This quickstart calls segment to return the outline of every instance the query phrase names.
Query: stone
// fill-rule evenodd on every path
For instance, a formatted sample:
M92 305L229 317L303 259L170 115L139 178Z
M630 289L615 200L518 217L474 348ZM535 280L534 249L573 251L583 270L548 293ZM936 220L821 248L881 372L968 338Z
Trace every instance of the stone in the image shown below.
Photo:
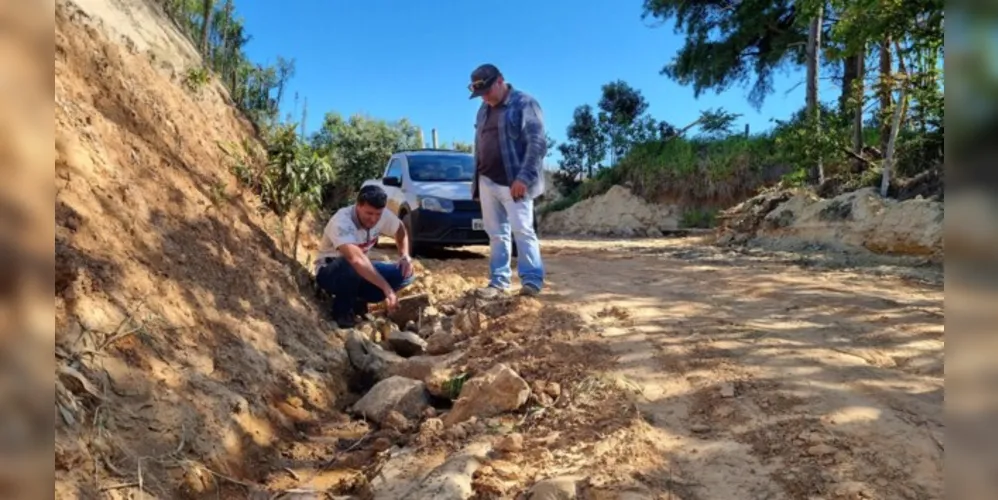
M353 405L352 412L383 425L386 417L393 410L408 418L418 419L424 409L429 403L425 384L420 381L398 376L392 376L375 384L369 392Z
M438 418L427 418L420 426L419 430L420 434L432 435L436 435L443 431L444 428L442 420Z
M390 410L385 416L382 423L384 427L401 432L406 432L410 427L410 421L402 414L395 410Z
M692 432L700 434L709 432L713 429L709 425L703 424L697 423L699 424L694 424L689 428Z
M370 375L376 380L381 380L387 377L396 365L404 362L405 358L384 349L358 331L352 329L348 334L346 340L346 348L350 364L358 371Z
M581 478L574 476L564 476L542 480L536 483L529 489L526 495L526 499L531 500L573 500L578 498L577 485Z
M422 381L426 384L428 392L438 397L452 398L448 382L457 375L456 366L464 357L464 352L455 352L444 355L421 355L406 359L402 358L404 362L392 365L388 373Z
M394 352L405 358L408 358L416 355L423 354L427 346L427 342L414 333L409 331L391 330L386 337L387 341Z
M459 339L453 332L447 331L440 329L431 334L426 341L426 346L425 350L428 354L435 355L445 354L451 352L455 349L455 345Z
M547 394L556 399L561 395L561 387L559 383L555 382L548 382L545 389Z
M420 312L430 306L430 296L426 294L419 294L400 298L398 302L398 308L393 312L388 314L388 319L398 325L404 325L410 321L418 321L420 316Z
M513 433L499 439L494 446L495 449L504 452L515 452L522 451L524 443L524 439L521 433Z
M485 372L474 377L463 385L460 396L454 404L451 411L444 416L444 423L448 427L468 419L473 416L484 418L495 416L508 411L513 411L525 404L531 393L528 384L515 372L506 365L500 363Z
M822 456L833 455L837 451L836 448L827 444L819 444L810 447L807 451L808 455L815 456Z
M503 479L512 480L520 478L522 474L522 470L520 466L511 462L503 460L493 460L490 464L495 474Z
M474 494L472 486L472 478L476 471L484 465L489 449L488 445L484 443L474 443L452 456L444 463L432 471L417 485L403 495L400 500L420 500L424 499L463 500L471 498Z
M721 384L720 389L720 393L721 397L726 398L731 398L735 396L735 387L733 383L728 382Z

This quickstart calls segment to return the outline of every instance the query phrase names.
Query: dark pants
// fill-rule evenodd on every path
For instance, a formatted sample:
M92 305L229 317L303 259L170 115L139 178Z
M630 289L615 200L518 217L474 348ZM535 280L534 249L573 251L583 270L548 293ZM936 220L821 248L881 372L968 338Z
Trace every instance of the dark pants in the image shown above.
M333 304L333 316L351 315L358 302L366 304L380 302L385 300L384 293L377 287L359 275L349 263L343 258L328 259L326 264L319 269L316 279L319 286L334 297ZM373 267L385 280L393 290L397 291L411 284L414 278L414 274L408 278L404 278L398 264L393 262L372 262Z

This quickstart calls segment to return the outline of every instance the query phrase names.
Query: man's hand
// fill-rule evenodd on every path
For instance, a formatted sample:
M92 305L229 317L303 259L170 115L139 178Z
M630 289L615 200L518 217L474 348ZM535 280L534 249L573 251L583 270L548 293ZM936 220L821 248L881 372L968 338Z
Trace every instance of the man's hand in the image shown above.
M517 201L523 198L526 194L527 190L527 186L523 181L519 180L515 180L512 184L510 188L510 192L513 199Z
M393 312L397 310L398 306L398 299L395 293L391 289L385 290L385 297L386 307L388 312Z
M400 259L398 264L401 272L404 279L407 279L411 277L414 271L413 266L411 260L408 256L404 256Z

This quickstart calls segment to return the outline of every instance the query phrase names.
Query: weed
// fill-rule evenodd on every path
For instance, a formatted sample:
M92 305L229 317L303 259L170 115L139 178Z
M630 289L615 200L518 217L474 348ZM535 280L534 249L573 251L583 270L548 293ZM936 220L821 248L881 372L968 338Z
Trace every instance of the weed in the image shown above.
M183 81L187 89L194 94L199 95L202 89L209 83L211 78L210 71L204 67L193 67L188 69Z

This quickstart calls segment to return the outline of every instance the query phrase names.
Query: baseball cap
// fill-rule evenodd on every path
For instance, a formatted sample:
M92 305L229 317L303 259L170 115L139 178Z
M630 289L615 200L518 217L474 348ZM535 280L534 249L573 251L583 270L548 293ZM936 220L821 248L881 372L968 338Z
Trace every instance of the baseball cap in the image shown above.
M486 92L494 83L498 77L502 75L498 68L491 64L482 64L471 73L471 82L468 87L472 93L470 96L471 99L479 97Z

